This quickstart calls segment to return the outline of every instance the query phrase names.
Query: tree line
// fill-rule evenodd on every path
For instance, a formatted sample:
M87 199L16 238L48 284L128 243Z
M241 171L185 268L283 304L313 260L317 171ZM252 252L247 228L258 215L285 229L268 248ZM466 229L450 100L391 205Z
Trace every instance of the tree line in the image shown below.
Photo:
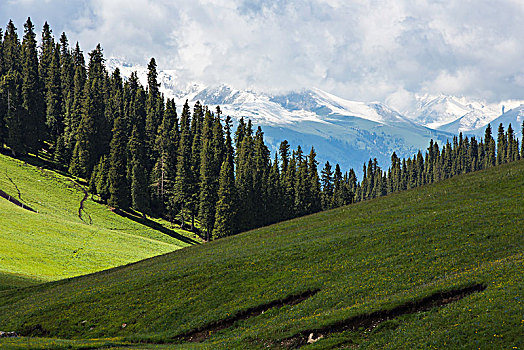
M191 230L200 229L208 240L231 235L242 231L415 187L464 173L519 159L524 153L510 125L506 133L500 125L496 146L489 125L483 140L459 136L441 148L432 141L424 155L420 152L412 158L401 160L393 153L391 167L384 172L373 159L364 165L362 181L358 181L353 168L343 174L337 163L334 170L328 161L319 174L314 147L306 155L299 145L294 151L284 140L272 158L261 127L254 128L250 120L240 119L234 131L232 118L223 115L219 106L212 110L198 102L190 107L187 100L182 107L160 93L156 63L153 57L148 64L147 86L142 86L135 72L125 81L117 68L110 74L105 66L102 48L98 46L88 54L87 64L78 43L72 49L64 32L56 43L48 23L44 24L39 46L29 17L24 26L24 34L21 43L12 20L4 33L0 30L0 146L6 145L14 155L43 155L71 174L88 180L90 192L97 195L101 201L118 210L135 210L143 215L160 216Z

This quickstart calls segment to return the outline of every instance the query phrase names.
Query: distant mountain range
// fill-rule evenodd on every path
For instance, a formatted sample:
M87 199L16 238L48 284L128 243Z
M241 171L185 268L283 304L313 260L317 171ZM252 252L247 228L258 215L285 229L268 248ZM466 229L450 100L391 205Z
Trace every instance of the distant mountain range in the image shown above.
M332 163L339 163L344 171L354 168L359 174L363 163L375 157L383 167L388 167L391 155L395 151L399 157L411 156L420 149L425 151L431 138L441 144L460 132L470 135L483 136L486 124L491 123L495 134L499 123L511 124L521 140L521 126L524 119L524 101L509 101L492 104L451 96L417 96L417 104L402 114L382 103L377 102L369 103L349 101L315 88L275 95L246 90L239 90L227 85L209 86L198 83L179 86L176 71L172 70L158 71L158 79L165 97L174 98L180 107L187 99L191 105L198 101L212 108L219 105L224 113L237 120L242 117L251 119L254 124L262 126L267 143L276 151L280 142L286 138L294 148L300 144L306 153L314 146L321 164L328 160ZM128 64L122 59L111 58L107 60L108 69L112 70L118 67L126 79L135 71L143 85L147 84L147 67Z

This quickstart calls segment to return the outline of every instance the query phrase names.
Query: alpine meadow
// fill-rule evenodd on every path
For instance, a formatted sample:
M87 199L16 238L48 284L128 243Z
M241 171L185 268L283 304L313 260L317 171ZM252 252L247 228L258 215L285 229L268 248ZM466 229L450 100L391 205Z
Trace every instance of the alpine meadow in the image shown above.
M20 32L12 19L0 33L0 349L520 349L524 347L524 102L518 107L523 89L508 93L493 74L492 91L471 76L469 85L443 73L428 86L432 68L474 61L472 56L428 62L427 81L410 81L422 62L399 63L402 79L394 69L376 82L373 74L392 62L369 59L369 50L391 47L381 38L373 48L357 45L350 35L334 36L336 7L348 14L346 6L308 1L309 14L334 25L316 24L329 38L318 47L339 41L369 60L346 71L321 66L337 60L318 53L318 66L298 80L295 68L307 64L312 52L300 51L305 31L297 22L304 8L293 2L285 6L262 3L189 5L171 25L179 28L195 15L188 9L196 5L211 30L192 23L182 33L174 29L157 44L159 22L133 40L127 40L144 25L131 19L160 16L175 4L137 4L132 5L119 5L117 12L93 1L58 8L53 0L47 5L63 15L58 28L78 25L71 37L106 40L112 55L107 58L100 43L85 55L78 41L72 46L65 31L56 36L46 20L39 32L28 15ZM280 46L266 40L259 44L258 20L267 19L268 31L278 35L278 11L295 14L289 20L297 25L290 51L298 56L287 72L275 64L288 37L282 37ZM393 76L403 88L382 99L399 109L377 102L352 102L304 85L316 73L329 89L369 96L388 90ZM236 64L239 77L267 91L238 90L186 80L199 71L214 79L226 79ZM178 69L166 74L170 57L147 58L147 68L114 57L119 51L139 54L146 45L162 56L174 49ZM491 102L455 97L434 97L427 92L450 90L473 94L473 81ZM237 12L252 20L244 34L251 44L235 42L245 23L227 27ZM128 19L124 37L115 24L100 26L102 13ZM228 64L219 63L231 45L243 47L245 63L232 55ZM288 87L276 83L285 77L301 81L302 90L272 94ZM38 8L33 0L25 4L5 3L0 10ZM441 39L456 45L463 39L451 40L442 28L440 38L425 34L428 44ZM419 15L411 14L394 23L424 31L410 22ZM508 62L503 81L519 84ZM266 45L276 51L253 56L250 50ZM205 31L210 39L188 44L184 36L197 38ZM222 22L219 27L204 9L215 9ZM413 44L397 37L395 45L413 48ZM364 17L353 33L366 30ZM213 40L218 34L225 40L217 47ZM361 168L346 167L364 158ZM241 67L249 61L247 78ZM224 18L220 5L230 10ZM203 49L216 48L208 57ZM268 75L257 73L262 66Z

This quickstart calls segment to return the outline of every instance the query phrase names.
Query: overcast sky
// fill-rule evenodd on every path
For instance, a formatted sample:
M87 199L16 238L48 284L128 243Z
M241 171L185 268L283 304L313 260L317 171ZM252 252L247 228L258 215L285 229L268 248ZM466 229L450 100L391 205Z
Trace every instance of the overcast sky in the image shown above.
M0 0L0 21L4 27L11 18L23 36L23 24L29 15L39 31L46 19L57 36L65 30L71 42L79 41L84 52L91 51L98 42L102 44L106 57L117 56L145 65L151 56L156 58L160 68L178 70L183 81L197 80L206 83L227 83L239 88L274 91L317 87L348 99L386 102L399 109L409 102L413 93L450 94L496 101L513 98L524 100L524 1L520 0L397 0L393 1L363 0L359 1L335 0L110 0Z

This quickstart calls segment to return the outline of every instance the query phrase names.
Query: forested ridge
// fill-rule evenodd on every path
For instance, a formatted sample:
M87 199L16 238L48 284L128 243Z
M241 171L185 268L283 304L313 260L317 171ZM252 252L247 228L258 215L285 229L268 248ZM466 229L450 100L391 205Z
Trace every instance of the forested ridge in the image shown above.
M362 181L358 180L353 168L343 173L338 164L333 167L328 161L319 172L314 148L307 155L299 146L293 151L287 141L282 142L277 153L272 156L265 142L262 129L241 118L234 131L232 119L221 112L220 107L210 108L201 104L176 106L174 99L164 98L159 89L156 61L152 58L148 65L147 86L142 86L135 72L125 81L117 68L111 74L105 67L101 45L89 52L87 64L78 43L71 48L64 32L56 40L47 22L43 27L41 39L37 42L33 24L29 18L24 25L24 35L20 41L15 24L11 20L3 33L0 29L0 147L6 147L16 156L32 155L46 157L71 174L88 180L90 192L97 195L99 200L118 210L134 210L144 215L161 216L193 230L200 229L207 239L213 239L288 219L377 197L427 184L460 174L478 170L517 160L524 155L524 144L520 145L511 126L499 125L495 141L489 124L483 139L478 140L460 135L442 146L432 141L427 150L418 152L413 158L400 159L394 152L389 169L383 171L374 159L364 164Z

